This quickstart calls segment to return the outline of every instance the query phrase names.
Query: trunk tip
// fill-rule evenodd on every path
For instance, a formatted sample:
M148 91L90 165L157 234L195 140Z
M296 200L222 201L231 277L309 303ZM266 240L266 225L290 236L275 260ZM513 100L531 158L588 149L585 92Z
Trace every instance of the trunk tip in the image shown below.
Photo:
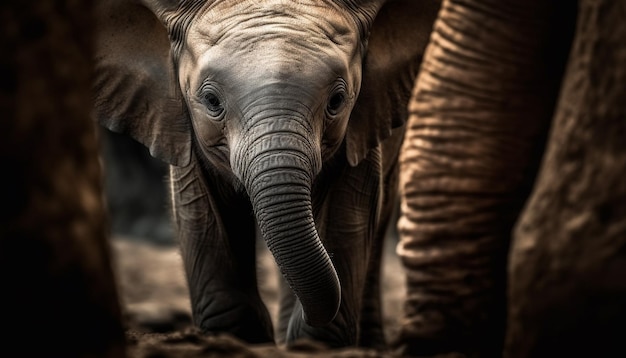
M332 322L337 315L340 307L341 301L341 292L339 284L337 287L337 292L335 293L336 299L334 303L334 306L327 310L325 309L318 310L310 315L306 311L303 306L302 314L302 318L305 323L313 327L320 327Z

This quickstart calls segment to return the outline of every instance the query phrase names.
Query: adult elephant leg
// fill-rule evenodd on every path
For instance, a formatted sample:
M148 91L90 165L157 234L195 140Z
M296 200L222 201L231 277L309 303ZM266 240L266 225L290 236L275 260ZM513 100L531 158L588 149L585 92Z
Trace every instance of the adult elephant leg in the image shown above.
M205 170L194 155L188 167L171 167L170 174L172 197L177 232L189 287L194 323L205 332L210 333L228 332L251 343L269 342L273 340L272 326L268 311L262 302L257 288L255 258L255 229L251 206L246 196L235 192L227 183L231 182L219 177L219 173L210 173Z
M448 0L443 2L421 69L410 106L410 117L401 159L402 216L399 223L401 239L397 249L407 272L407 299L400 341L405 354L423 354L458 351L474 356L497 356L501 354L505 316L505 296L506 260L511 230L532 183L552 113L568 45L560 45L563 37L572 31L572 24L555 21L557 12L575 12L575 2L568 8L555 9L553 3L542 1L464 1Z
M507 336L505 356L510 358L555 356L590 357L626 356L626 350L623 340L623 326L626 319L626 199L626 105L626 43L625 2L608 0L596 1L581 0L577 31L545 159L532 197L516 227L509 265L509 303Z
M341 302L339 310L334 320L325 326L313 327L306 324L302 319L301 307L298 301L289 323L287 341L292 342L299 338L309 338L324 342L334 347L358 345L361 307L369 260L374 244L376 229L379 219L382 177L382 167L380 147L370 153L369 157L353 168L346 163L343 155L337 155L335 162L323 169L322 176L317 180L313 193L313 205L316 224L325 247L332 259L341 284Z

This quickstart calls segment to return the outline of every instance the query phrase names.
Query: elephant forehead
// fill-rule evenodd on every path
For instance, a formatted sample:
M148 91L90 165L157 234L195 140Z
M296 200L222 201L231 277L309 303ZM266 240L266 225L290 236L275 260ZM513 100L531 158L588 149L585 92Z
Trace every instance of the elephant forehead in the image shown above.
M232 2L228 1L216 2L214 6L207 7L192 27L193 38L204 41L210 46L226 42L230 42L242 47L254 46L256 42L274 39L281 39L289 43L294 43L300 46L309 46L317 48L331 44L355 47L358 33L356 23L348 16L347 12L338 10L332 3L326 4L322 1L255 0Z
M201 32L189 32L189 46L183 51L186 55L181 58L181 72L189 77L192 89L207 79L222 83L226 86L237 86L241 84L260 81L281 82L292 82L296 79L308 81L310 86L327 86L341 76L351 83L349 71L355 61L360 61L360 54L353 41L348 44L343 44L332 41L322 32L317 32L297 26L285 15L278 19L250 19L248 23L241 23L230 29L229 34L223 34L219 40L212 41L209 36ZM257 22L258 26L250 26Z
M332 85L339 77L343 78L351 89L358 88L360 79L358 71L363 49L360 43L360 33L350 13L324 1L245 0L236 2L218 2L202 11L189 29L180 63L181 85L196 91L203 82L212 81L234 96L245 94L239 92L273 84L306 84L310 93L322 91Z
M320 48L316 50L291 44L283 39L266 39L248 47L234 46L225 43L212 47L199 56L200 78L208 78L212 77L216 80L222 79L236 82L240 80L248 82L258 78L279 82L284 81L289 82L296 78L323 81L323 77L328 77L327 81L332 81L341 76L349 65L347 57L340 52L327 48Z

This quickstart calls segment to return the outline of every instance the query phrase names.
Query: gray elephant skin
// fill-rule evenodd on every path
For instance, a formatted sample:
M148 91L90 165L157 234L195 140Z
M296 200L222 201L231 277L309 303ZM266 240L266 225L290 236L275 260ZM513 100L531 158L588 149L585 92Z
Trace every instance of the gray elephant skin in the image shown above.
M94 87L97 121L113 131L127 134L148 147L152 155L170 164L170 185L176 228L189 285L194 323L206 333L229 332L249 342L291 342L300 338L311 338L335 346L357 345L382 346L384 341L381 325L379 282L381 244L397 187L397 157L403 134L408 100L439 5L438 1L329 0L292 2L276 0L220 1L114 1L101 1L97 6L98 30ZM255 272L255 236L258 228L286 281L276 333L259 295Z

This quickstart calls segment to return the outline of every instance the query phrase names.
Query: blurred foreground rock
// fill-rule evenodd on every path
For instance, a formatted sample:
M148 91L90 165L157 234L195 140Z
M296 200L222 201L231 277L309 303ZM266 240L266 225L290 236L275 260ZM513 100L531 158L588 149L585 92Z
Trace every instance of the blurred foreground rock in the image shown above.
M609 0L581 0L577 32L545 159L532 196L523 215L516 228L509 265L509 288L508 327L505 357L515 358L563 356L568 357L626 357L624 341L626 314L626 108L626 43L625 2Z
M0 113L0 160L4 166L0 205L0 315L3 329L0 338L0 357L82 357L119 358L124 356L124 340L119 304L109 257L106 216L102 199L101 169L99 164L95 128L90 116L91 107L92 39L91 2L75 0L29 2L6 0L0 4Z

